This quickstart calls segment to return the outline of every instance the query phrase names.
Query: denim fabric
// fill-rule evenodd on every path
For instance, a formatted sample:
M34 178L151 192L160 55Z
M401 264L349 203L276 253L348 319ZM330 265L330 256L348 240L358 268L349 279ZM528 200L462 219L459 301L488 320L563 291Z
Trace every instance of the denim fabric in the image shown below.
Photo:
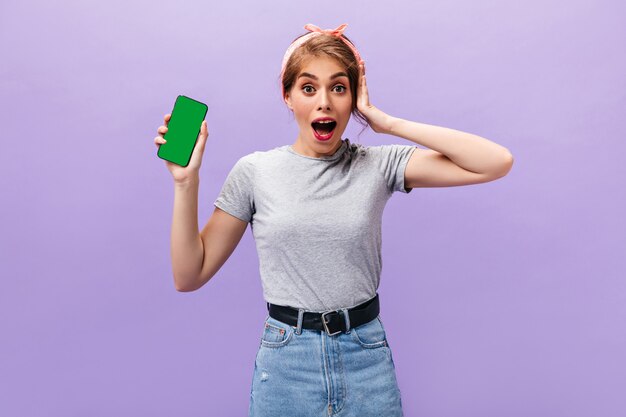
M326 416L353 417L392 417L403 416L400 391L396 379L395 366L380 316L355 328L350 328L348 317L346 321L347 331L330 336L324 331L301 328L301 317L297 326L292 326L267 315L263 326L259 348L256 356L250 394L249 417L322 417Z

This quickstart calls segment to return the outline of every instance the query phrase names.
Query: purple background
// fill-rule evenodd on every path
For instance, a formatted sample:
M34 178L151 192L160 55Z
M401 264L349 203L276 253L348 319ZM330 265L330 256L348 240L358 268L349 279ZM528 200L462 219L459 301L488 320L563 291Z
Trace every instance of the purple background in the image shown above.
M152 140L179 93L208 103L209 137L201 169L199 228L206 223L227 173L241 155L294 142L298 126L282 101L277 79L284 50L309 22L327 29L348 22L346 34L355 42L366 62L371 103L393 116L475 133L509 148L516 161L507 177L490 183L461 187L415 189L410 195L393 194L383 218L383 273L380 288L382 315L394 355L406 415L435 417L626 416L626 292L625 193L626 63L623 42L626 37L623 1L594 1L281 2L121 1L5 2L0 3L1 232L0 353L0 416L245 416L255 356L266 312L254 242L249 227L236 251L209 284L191 294L174 291L169 248L174 183ZM367 131L358 139L359 125L353 120L343 136L365 144L411 144L402 138Z

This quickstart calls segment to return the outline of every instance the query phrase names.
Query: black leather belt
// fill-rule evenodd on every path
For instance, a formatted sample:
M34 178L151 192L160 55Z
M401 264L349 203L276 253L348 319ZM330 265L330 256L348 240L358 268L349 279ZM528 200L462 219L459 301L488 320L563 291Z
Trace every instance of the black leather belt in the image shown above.
M307 329L314 329L327 332L331 336L338 333L347 331L343 310L331 310L320 313L304 311L303 315L302 328ZM349 318L350 327L356 327L372 320L378 316L380 308L379 303L379 296L377 292L375 297L359 305L347 310ZM267 303L268 310L271 317L295 327L298 321L298 309L287 306L283 306Z

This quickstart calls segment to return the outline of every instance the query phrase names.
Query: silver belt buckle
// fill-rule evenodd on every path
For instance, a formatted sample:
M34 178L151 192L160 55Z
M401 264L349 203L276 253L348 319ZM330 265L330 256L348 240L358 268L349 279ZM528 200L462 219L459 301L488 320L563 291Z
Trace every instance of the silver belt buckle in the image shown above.
M340 317L341 316L340 312L342 311L340 310L331 310L321 314L323 325L325 329L329 336L333 336L334 335L342 332L341 327L337 332L333 333L330 333L325 316L327 314L333 313L337 313Z

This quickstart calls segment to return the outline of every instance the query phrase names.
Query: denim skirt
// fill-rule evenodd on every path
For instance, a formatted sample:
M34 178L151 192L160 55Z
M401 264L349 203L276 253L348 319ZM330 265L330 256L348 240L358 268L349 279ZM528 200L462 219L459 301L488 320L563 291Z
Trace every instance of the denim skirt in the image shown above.
M347 331L330 336L327 332L313 329L304 329L300 326L292 326L267 315L261 333L260 343L255 360L250 394L249 417L322 417L326 416L349 417L394 417L403 416L400 391L397 383L395 367L391 351L380 316L368 322L352 328L346 323Z

